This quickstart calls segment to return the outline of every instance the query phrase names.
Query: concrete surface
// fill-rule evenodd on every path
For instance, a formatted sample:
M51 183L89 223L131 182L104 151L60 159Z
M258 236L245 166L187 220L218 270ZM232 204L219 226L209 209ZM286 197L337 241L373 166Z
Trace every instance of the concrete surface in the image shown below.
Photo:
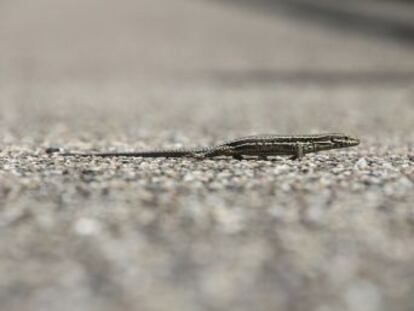
M35 1L1 1L0 7L0 310L252 310L412 310L414 306L414 151L414 54L411 46L374 38L369 38L276 13L267 15L210 1L160 0L124 1L122 5L96 0L61 2L45 0ZM56 146L72 150L131 150L206 144L253 133L309 133L338 130L359 136L363 142L358 148L309 156L299 163L283 159L272 161L238 161L227 159L202 161L163 159L71 159L45 155L44 148Z

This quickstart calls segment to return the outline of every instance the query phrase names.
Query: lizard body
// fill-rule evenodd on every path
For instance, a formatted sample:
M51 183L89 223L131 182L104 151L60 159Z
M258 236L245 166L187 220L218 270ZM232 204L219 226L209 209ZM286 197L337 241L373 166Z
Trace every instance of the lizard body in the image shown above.
M355 146L359 144L360 140L345 134L335 133L327 133L325 134L291 135L261 135L249 136L225 142L221 144L205 148L165 150L157 150L137 152L112 152L90 153L63 153L62 156L78 156L115 157L119 156L134 157L193 157L201 159L222 156L229 156L237 159L241 159L245 156L255 156L264 160L269 156L291 156L292 159L301 159L305 154L327 150L345 148Z

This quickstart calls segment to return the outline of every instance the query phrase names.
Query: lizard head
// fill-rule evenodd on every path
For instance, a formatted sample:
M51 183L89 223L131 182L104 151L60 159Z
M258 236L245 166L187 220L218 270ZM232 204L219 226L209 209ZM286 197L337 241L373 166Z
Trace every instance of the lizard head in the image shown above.
M328 134L322 135L316 139L310 147L313 151L326 150L351 147L357 145L361 142L359 139L351 136L339 133Z
M353 137L349 135L341 134L331 134L329 138L329 141L333 149L334 148L345 148L354 146L359 145L360 141L358 138Z

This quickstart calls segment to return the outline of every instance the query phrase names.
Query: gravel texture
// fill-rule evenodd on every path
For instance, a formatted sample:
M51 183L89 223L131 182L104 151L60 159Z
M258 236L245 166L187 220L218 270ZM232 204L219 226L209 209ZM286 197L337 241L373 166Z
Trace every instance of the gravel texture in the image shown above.
M57 4L50 0L36 2L17 1L1 2L0 19L0 280L0 310L183 310L364 310L414 310L414 55L411 47L353 35L296 20L281 14L273 17L205 1L132 1L120 6L93 0ZM70 158L46 154L47 148L62 148L73 151L124 151L204 145L254 133L310 133L340 130L362 138L359 147L308 155L301 162L278 158L268 161L221 159L200 161L188 159Z

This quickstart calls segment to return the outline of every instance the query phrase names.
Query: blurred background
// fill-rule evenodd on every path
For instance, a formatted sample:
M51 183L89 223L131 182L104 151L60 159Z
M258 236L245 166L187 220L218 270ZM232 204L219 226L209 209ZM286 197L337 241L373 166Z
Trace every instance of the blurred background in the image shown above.
M414 1L356 0L69 0L0 0L0 250L0 310L309 310L414 310L413 190L413 169L407 154L413 150L414 128ZM46 156L44 147L55 146L76 150L131 150L206 144L254 133L311 133L328 131L352 133L362 139L361 147L342 153L323 154L297 164L218 161L207 162L143 160L76 161Z
M392 117L397 108L401 111L412 108L412 83L414 79L414 28L413 7L410 1L394 1L264 0L252 1L220 0L125 1L116 4L110 1L11 1L3 0L0 4L0 109L3 132L19 135L59 135L50 139L62 144L61 131L78 138L84 133L94 131L106 136L105 127L110 127L113 135L125 135L133 141L150 133L194 130L191 135L198 139L206 133L211 137L231 136L261 131L282 132L303 132L326 130L349 130L375 136L384 133L405 133L413 131L411 115L400 113L397 120Z

